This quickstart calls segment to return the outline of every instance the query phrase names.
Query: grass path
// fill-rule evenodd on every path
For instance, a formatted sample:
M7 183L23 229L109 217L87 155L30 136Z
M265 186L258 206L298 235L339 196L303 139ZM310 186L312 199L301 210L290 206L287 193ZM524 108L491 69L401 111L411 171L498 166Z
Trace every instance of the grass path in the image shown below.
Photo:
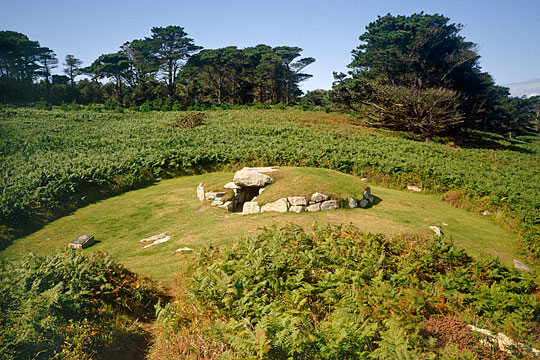
M354 224L366 232L380 232L388 234L409 233L432 233L428 226L440 226L446 236L451 237L471 254L477 256L497 256L503 263L511 264L513 258L520 258L517 243L512 234L496 225L487 217L457 209L443 202L435 195L413 193L372 186L372 193L382 201L368 209L348 209L311 213L269 213L245 216L228 213L224 210L212 208L198 200L195 194L197 185L203 181L230 182L234 174L222 172L166 180L146 188L130 192L90 205L52 223L25 238L20 239L0 253L0 258L16 257L29 251L44 253L63 247L79 234L88 233L94 235L98 243L83 251L88 252L99 251L106 252L132 270L162 281L170 280L186 263L186 259L194 257L198 251L207 251L208 246L229 246L239 237L255 233L258 228L271 226L276 223L293 223L308 227L315 221L334 224ZM145 245L138 240L166 231L171 237L171 241L146 249L141 249ZM178 248L186 246L196 250L190 254L174 252Z

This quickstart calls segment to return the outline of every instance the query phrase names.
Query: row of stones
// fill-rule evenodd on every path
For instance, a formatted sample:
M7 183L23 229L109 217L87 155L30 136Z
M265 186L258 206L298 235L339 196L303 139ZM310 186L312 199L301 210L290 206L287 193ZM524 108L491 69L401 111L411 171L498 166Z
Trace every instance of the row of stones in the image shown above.
M330 210L334 210L340 207L337 200L332 200L326 195L317 192L312 195L310 200L303 196L293 196L285 198L282 198L274 202L259 206L258 202L252 201L244 203L242 211L243 214L250 214L268 212L286 212L288 211L297 213ZM374 201L370 188L368 187L364 193L364 197L362 200L358 201L348 196L348 204L349 208L355 208L359 206L364 208L370 203Z
M204 188L202 183L197 186L197 196L200 201L207 200L212 200L211 206L223 208L229 211L233 211L236 204L236 200L223 202L223 198L226 194L226 192L212 191L204 192ZM225 185L225 188L232 188L231 185L236 186L233 182ZM233 188L236 196L236 188Z

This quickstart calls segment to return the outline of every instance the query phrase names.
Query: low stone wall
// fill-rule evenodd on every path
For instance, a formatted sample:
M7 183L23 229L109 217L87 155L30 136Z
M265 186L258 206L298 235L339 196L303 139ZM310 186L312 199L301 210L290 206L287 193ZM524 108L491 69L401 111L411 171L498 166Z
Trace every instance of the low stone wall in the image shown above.
M233 182L226 184L224 188L233 190L234 194L232 200L224 201L225 191L213 191L205 192L202 182L197 188L197 195L200 200L212 200L211 206L223 208L229 211L241 210L242 214L251 214L267 212L293 212L298 213L331 210L338 209L340 206L339 200L331 199L327 195L316 192L309 197L309 199L304 196L291 196L260 206L256 199L257 196L264 191L264 187L272 183L272 178L264 173L272 172L279 170L269 167L263 168L245 168L235 173ZM347 198L347 208L353 208L360 207L364 208L374 201L369 186L365 191L362 199Z

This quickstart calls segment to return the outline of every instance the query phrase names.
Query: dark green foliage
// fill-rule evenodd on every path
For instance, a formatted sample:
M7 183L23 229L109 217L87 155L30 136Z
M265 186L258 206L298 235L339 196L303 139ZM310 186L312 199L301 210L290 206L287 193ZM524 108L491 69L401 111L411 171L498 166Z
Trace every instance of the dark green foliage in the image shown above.
M6 160L0 163L0 219L3 246L14 234L20 234L88 202L150 183L154 178L207 170L226 164L292 165L321 167L361 175L384 174L403 184L414 183L441 193L450 189L461 188L469 195L484 199L493 206L511 210L527 231L524 235L526 250L535 257L540 256L540 187L540 173L537 168L540 145L536 137L528 138L530 142L508 141L498 135L484 136L479 143L493 148L458 149L438 144L424 144L400 138L368 134L350 135L344 140L342 128L330 126L322 130L280 120L281 116L292 121L308 116L321 116L317 113L252 110L247 111L212 112L204 124L189 131L184 131L173 126L179 114L174 112L137 114L99 113L92 111L69 112L10 109L3 110L0 135L0 155Z
M367 113L378 114L383 108L383 114L379 114L376 122L384 126L388 125L388 106L398 108L396 112L400 113L401 106L408 107L409 103L395 102L397 94L408 88L420 108L429 110L433 104L433 94L443 89L456 93L450 106L445 106L447 115L442 118L435 116L432 122L441 126L435 131L458 137L467 129L477 129L513 135L526 131L532 124L528 114L533 107L518 100L510 99L508 89L496 85L490 74L481 71L475 44L464 39L459 33L463 25L451 23L449 18L438 14L429 15L422 12L406 16L394 16L390 14L380 17L366 27L366 31L359 38L361 44L352 52L353 60L349 66L352 70L348 79L345 74L335 74L336 80L331 98L336 107L358 112L361 117ZM409 112L403 117L395 117L389 127L394 128L397 122L404 132L410 132L411 123L425 123L425 116L412 116L415 112ZM441 102L448 103L448 96L443 95ZM446 120L453 117L462 119L458 122ZM386 91L380 91L380 85L386 87ZM440 106L435 108L434 112L440 112ZM420 98L417 94L430 94Z
M75 250L66 249L47 256L27 255L21 260L0 264L0 358L34 358L38 359L57 358L110 358L116 353L133 353L131 347L133 343L142 341L142 331L134 324L135 318L148 316L157 300L158 291L150 284L104 255L99 254L88 257Z
M214 104L236 104L263 103L267 105L281 103L287 105L296 101L301 92L298 87L300 82L312 76L301 72L304 68L314 62L314 58L302 58L295 61L300 55L302 48L283 46L273 48L266 45L259 45L243 49L239 49L233 46L213 50L211 49L204 50L192 56L187 63L183 74L185 85L185 90L189 95L189 101L204 101Z
M202 255L199 269L194 275L194 294L203 302L216 307L216 315L226 320L221 330L223 339L232 346L238 356L271 359L334 359L441 358L450 345L464 345L458 336L453 337L433 325L440 316L451 314L478 325L506 333L514 339L538 346L538 338L530 332L540 324L540 304L537 299L539 282L534 275L520 273L502 266L497 260L477 262L446 239L431 240L412 236L388 238L382 235L364 234L352 227L318 226L308 233L295 225L281 228L265 229L260 235L240 241L234 248L221 252L211 251ZM471 336L463 349L481 356L492 351L480 345L478 340ZM423 319L433 319L426 328Z

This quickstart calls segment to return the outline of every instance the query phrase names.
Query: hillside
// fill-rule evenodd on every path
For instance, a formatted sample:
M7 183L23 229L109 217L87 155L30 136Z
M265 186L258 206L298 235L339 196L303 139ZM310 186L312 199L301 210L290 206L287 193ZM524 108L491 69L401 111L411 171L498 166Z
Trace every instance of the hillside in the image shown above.
M174 125L186 115L178 112L132 113L77 111L45 111L22 109L1 110L1 154L4 160L0 165L0 219L4 246L13 239L38 228L49 221L90 202L150 184L157 178L208 171L232 165L287 165L320 167L368 177L377 183L400 187L415 185L443 195L450 202L467 206L469 198L477 199L473 208L480 212L487 209L501 211L506 222L517 231L524 231L524 244L529 254L536 257L539 238L537 225L540 220L540 172L538 166L540 143L537 138L509 141L494 135L479 135L481 139L472 146L456 147L435 143L427 144L402 138L391 133L379 133L354 125L354 119L333 114L287 110L238 110L210 112L203 125L193 128L179 128Z

